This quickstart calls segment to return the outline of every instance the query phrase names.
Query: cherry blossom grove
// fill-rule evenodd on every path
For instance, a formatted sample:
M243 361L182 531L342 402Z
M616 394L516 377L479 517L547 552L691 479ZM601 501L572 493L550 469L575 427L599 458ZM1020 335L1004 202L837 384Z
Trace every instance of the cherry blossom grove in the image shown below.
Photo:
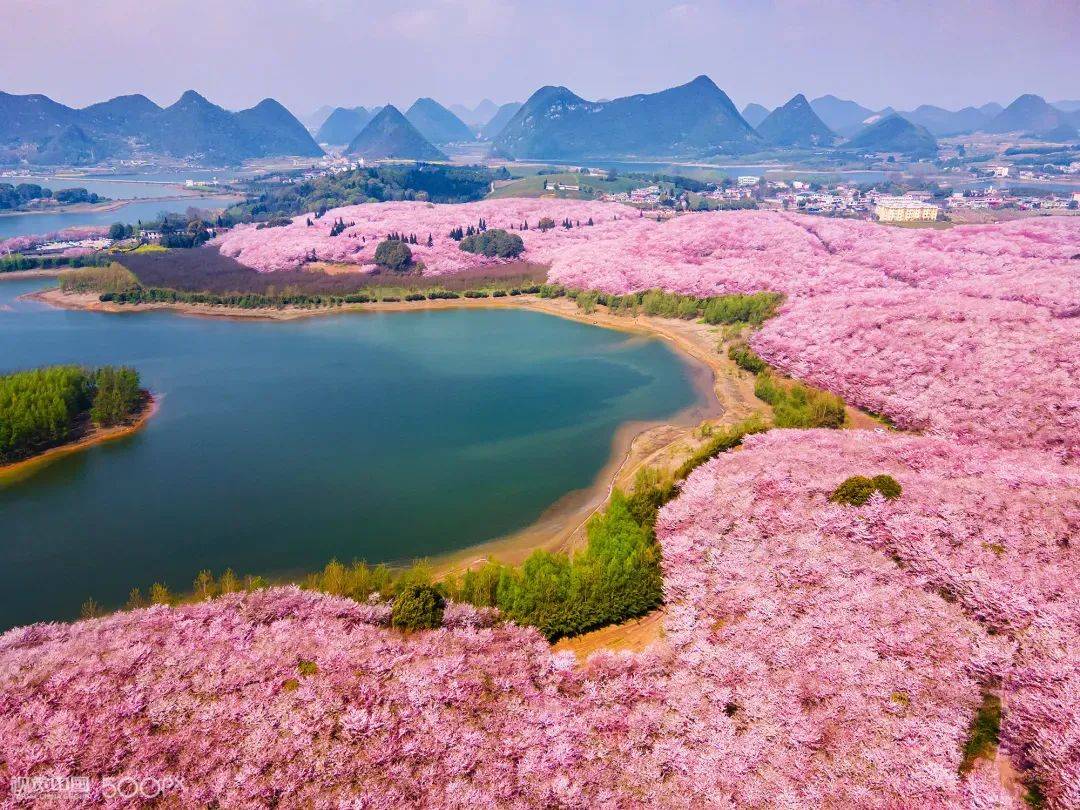
M669 622L669 628L699 600L715 618L754 612L753 601L728 609L729 589L702 588L700 600L681 599L687 570L705 583L712 550L703 535L722 534L725 548L747 536L759 553L772 553L783 538L806 539L822 550L806 555L815 560L834 543L862 545L893 557L891 578L942 593L1012 647L1007 660L990 662L981 683L1000 686L1005 706L1001 745L1018 763L1032 770L1055 807L1080 807L1080 576L1073 540L1080 536L1080 471L1037 451L1002 451L984 445L961 447L947 440L872 431L775 431L748 439L745 449L709 463L690 479L680 498L663 511L660 527L668 576L669 599L679 606ZM827 496L844 478L868 472L889 472L903 485L903 495L893 502L877 495L862 509L829 504ZM699 650L708 624L692 614L682 644ZM775 570L772 561L759 565L767 573Z
M170 608L156 607L68 624L38 624L0 635L0 770L5 775L180 775L183 805L400 807L404 806L1008 808L1022 805L989 761L961 774L962 747L984 694L1001 696L1001 753L1040 789L1051 809L1080 807L1080 390L1080 218L1050 218L922 232L780 213L694 214L659 223L609 203L500 199L460 206L396 203L341 209L281 228L238 228L216 241L221 251L265 272L317 259L366 264L386 232L416 233L426 273L454 273L489 260L459 251L448 230L484 219L491 228L529 223L524 259L549 266L552 281L615 293L656 288L698 295L769 289L788 296L780 313L751 337L755 349L773 365L886 415L907 431L771 430L696 469L658 518L665 594L664 635L643 653L554 654L536 631L501 623L491 611L450 604L440 629L405 635L388 628L389 608L281 587ZM827 496L849 475L891 474L904 489L895 501L876 495L862 508L835 504ZM575 224L540 233L534 226L542 215ZM84 806L110 804L95 783ZM338 238L328 233L337 218L354 223ZM7 779L0 781L0 805L11 800Z
M393 232L416 235L420 244L411 246L415 261L423 264L427 275L444 275L499 261L461 251L448 233L456 227L475 226L483 218L489 228L530 228L520 231L529 253L523 258L541 264L550 263L559 246L581 239L582 229L557 227L543 232L536 227L542 217L554 217L557 223L568 218L585 229L591 217L595 224L638 216L637 211L618 204L566 201L553 205L548 201L529 199L504 199L456 205L413 202L397 202L351 206L329 210L319 219L313 214L294 217L290 226L259 228L249 225L238 226L213 241L222 253L260 271L292 269L314 257L319 261L355 264L374 270L374 253L377 243ZM340 219L348 225L338 236L331 236L331 228ZM434 245L426 245L429 234Z
M42 234L18 236L0 239L0 255L8 254L30 249L51 241L73 241L103 237L108 233L108 228L104 226L74 226L61 230Z

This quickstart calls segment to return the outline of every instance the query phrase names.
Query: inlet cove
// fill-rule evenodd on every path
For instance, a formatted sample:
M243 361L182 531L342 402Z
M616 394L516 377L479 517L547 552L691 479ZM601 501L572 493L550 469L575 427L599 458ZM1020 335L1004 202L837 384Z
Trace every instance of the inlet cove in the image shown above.
M592 484L610 457L620 424L675 419L699 400L688 363L657 339L599 328L535 312L499 310L351 313L285 322L192 318L161 311L114 315L56 309L20 296L51 285L40 279L0 284L0 373L60 363L135 367L160 408L139 432L0 480L0 585L6 595L0 608L0 627L75 616L88 597L109 608L123 605L131 588L161 582L183 591L202 569L260 574L274 581L318 569L331 559L395 563L456 551L525 528L563 496Z

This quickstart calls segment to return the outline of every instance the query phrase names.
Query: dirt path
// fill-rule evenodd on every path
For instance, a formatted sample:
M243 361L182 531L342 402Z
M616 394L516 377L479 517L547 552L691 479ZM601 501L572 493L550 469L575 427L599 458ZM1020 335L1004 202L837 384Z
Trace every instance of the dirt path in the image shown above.
M575 653L580 663L584 663L588 656L601 649L617 651L641 652L659 639L663 638L665 613L664 609L660 608L645 616L622 624L606 627L571 638L563 639L554 644L552 648L553 652L571 651Z

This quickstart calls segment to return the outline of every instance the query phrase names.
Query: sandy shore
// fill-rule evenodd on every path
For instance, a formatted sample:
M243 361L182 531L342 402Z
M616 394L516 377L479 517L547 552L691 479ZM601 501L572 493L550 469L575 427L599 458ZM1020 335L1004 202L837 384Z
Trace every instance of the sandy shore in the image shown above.
M149 393L142 409L131 423L108 428L92 427L78 436L75 440L46 450L29 458L7 465L0 466L0 486L23 480L57 459L86 449L90 447L123 438L141 430L158 411L160 406L160 398Z

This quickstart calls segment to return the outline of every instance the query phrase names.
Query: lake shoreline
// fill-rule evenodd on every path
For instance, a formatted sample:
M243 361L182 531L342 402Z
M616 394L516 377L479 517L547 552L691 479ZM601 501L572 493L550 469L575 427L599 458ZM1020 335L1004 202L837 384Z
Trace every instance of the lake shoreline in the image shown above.
M537 312L585 324L663 340L685 366L697 393L695 403L664 421L622 423L614 434L610 456L592 482L586 487L565 493L528 525L511 533L430 558L436 577L460 572L495 558L507 564L519 564L535 550L569 553L583 546L588 519L605 506L615 488L630 489L638 470L649 465L672 470L706 440L697 434L702 425L731 425L754 414L768 415L768 406L753 395L754 378L717 350L720 328L697 322L643 315L630 317L610 314L601 308L587 314L573 300L526 295L476 299L441 299L412 302L373 302L315 309L288 308L252 310L182 303L120 304L100 301L96 293L66 294L57 288L28 294L22 297L62 308L120 314L168 310L189 317L287 321L346 313L416 312L464 309L512 309ZM405 564L414 558L403 558L392 563Z
M97 427L90 425L64 443L50 447L24 459L4 465L0 465L0 485L13 483L17 480L22 480L58 458L77 453L92 447L126 437L140 431L159 410L161 397L157 396L148 391L144 391L143 400L139 411L129 423L106 428Z

